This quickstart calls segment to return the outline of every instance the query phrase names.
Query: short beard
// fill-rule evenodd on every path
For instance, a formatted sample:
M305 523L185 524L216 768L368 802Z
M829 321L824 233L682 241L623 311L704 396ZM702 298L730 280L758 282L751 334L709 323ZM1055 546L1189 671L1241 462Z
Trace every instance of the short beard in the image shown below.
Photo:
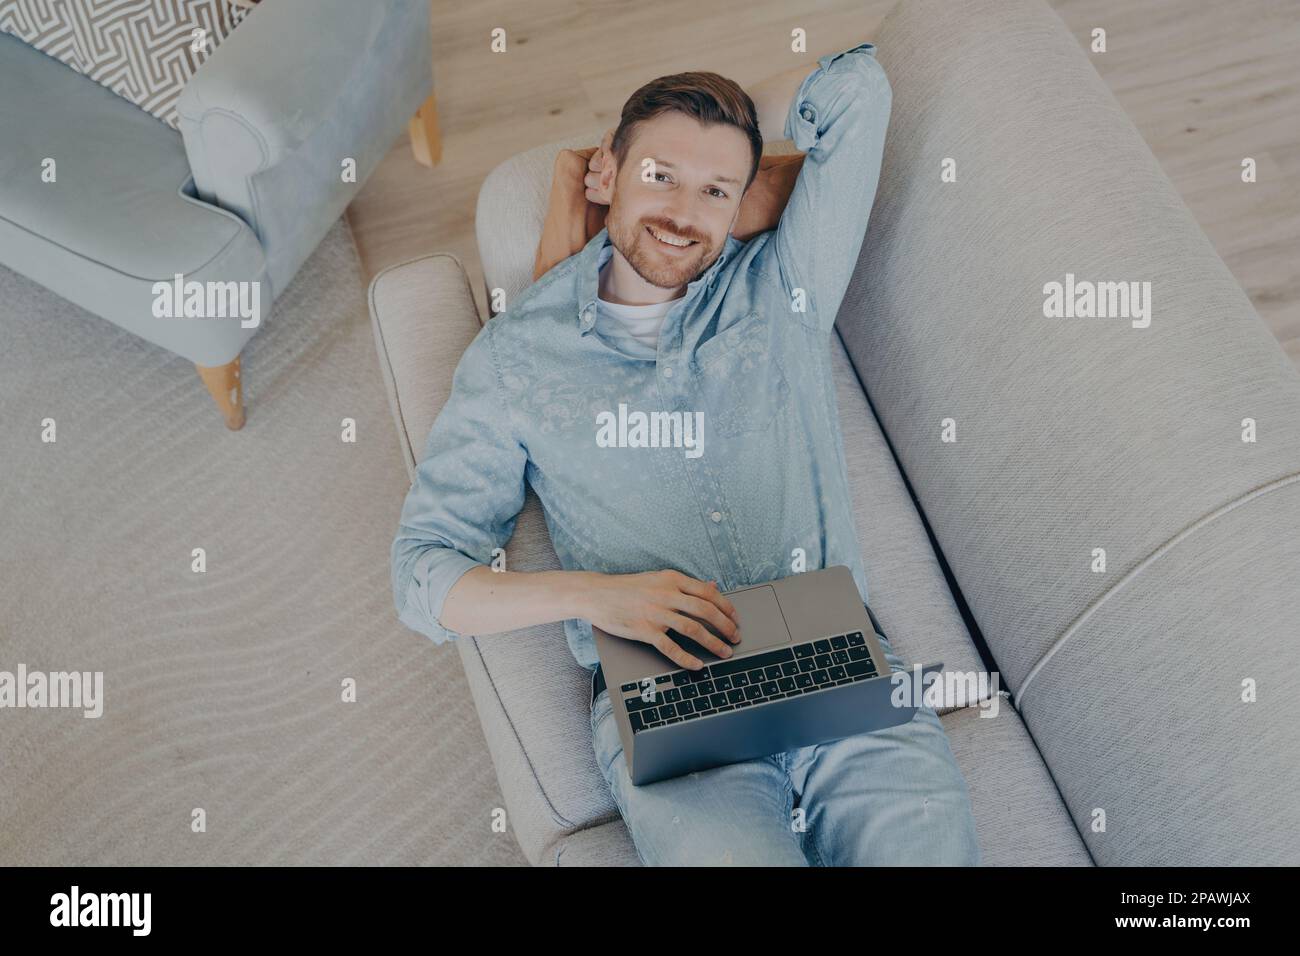
M656 241L647 233L643 222L636 222L629 225L621 221L617 213L617 200L616 195L611 203L607 219L608 232L612 243L639 276L648 283L659 288L675 290L684 286L704 272L716 257L716 252L707 239L695 236L699 241L694 256L683 257L677 265L654 258L643 243Z

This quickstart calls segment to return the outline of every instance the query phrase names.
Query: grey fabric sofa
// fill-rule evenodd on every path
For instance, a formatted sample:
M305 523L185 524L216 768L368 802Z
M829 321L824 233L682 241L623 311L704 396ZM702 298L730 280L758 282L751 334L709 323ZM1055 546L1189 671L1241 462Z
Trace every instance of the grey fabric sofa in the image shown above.
M940 713L969 786L986 865L1248 865L1300 863L1300 762L1296 604L1300 565L1300 379L1066 26L1041 0L906 0L872 37L894 92L883 173L870 227L833 338L835 382L872 607L902 658L962 671L995 668L1010 695L991 719L972 706ZM534 865L636 864L639 859L591 755L588 675L572 661L559 624L457 642L516 835ZM433 255L384 271L370 289L376 339L408 468L413 470L461 353L481 327L467 278L454 256ZM487 285L515 295L528 284L556 149L597 143L595 131L519 154L490 173L480 193L477 228ZM1126 319L1046 319L1043 286L1068 274L1093 280L1152 282L1153 319L1143 330ZM513 570L558 567L537 500L531 491L506 555ZM957 182L940 183L941 161L957 160ZM1243 418L1257 421L1258 442L1241 441ZM942 420L956 422L957 442L940 441ZM1105 571L1093 571L1098 547L1106 549Z
M154 317L154 284L182 273L187 282L259 282L262 318L428 96L433 82L428 0L277 0L259 5L212 53L181 92L179 133L113 92L5 33L0 39L0 262L86 309L211 371L205 376L231 428L244 422L237 356L258 327L228 319ZM42 160L57 160L57 183L41 184ZM344 179L342 160L355 159L355 182Z

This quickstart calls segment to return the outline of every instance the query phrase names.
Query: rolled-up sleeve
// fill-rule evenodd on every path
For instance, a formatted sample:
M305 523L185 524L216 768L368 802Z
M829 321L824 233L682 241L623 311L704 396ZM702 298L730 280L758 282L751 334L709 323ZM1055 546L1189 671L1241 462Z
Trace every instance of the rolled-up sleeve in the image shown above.
M799 320L829 334L856 264L877 189L893 93L871 43L862 43L845 51L818 58L818 67L804 79L788 110L784 133L806 157L769 247L776 259L782 282L793 298L795 289L802 290L808 311L795 314Z
M462 357L454 375L451 395L432 427L423 457L402 509L399 526L391 551L391 574L396 609L402 623L440 644L462 635L442 626L439 620L446 595L463 574L478 565L491 563L493 549L506 547L525 498L526 449L518 442L501 382L492 331L494 319L481 330Z

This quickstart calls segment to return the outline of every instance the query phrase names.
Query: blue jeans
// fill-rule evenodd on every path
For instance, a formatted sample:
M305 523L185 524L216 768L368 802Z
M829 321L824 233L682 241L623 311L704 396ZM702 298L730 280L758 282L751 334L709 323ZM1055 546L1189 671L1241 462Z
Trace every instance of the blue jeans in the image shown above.
M803 866L978 865L980 857L968 790L933 706L920 706L911 721L899 726L702 771L648 785L632 785L607 689L592 703L591 726L596 758L644 865L788 865ZM907 669L877 627L877 634L892 671Z

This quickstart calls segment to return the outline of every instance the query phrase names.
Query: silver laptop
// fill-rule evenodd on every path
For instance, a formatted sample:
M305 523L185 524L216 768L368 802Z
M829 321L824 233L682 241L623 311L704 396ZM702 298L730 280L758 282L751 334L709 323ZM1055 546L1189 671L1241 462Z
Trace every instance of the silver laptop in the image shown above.
M700 671L684 670L647 643L615 637L593 626L597 650L633 783L646 784L700 770L895 726L911 720L917 706L896 706L892 700L891 672L849 568L841 565L792 575L779 580L724 592L737 608L741 638L731 658L720 658L685 636L670 630L672 638L707 665ZM923 675L942 670L942 662L922 667ZM717 629L701 621L717 637Z

